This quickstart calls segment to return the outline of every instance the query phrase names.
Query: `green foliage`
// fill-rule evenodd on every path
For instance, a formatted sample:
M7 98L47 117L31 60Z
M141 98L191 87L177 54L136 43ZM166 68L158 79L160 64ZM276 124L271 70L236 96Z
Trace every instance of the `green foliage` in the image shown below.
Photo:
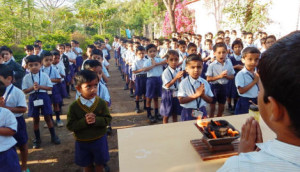
M240 27L242 31L243 30L251 32L255 32L260 30L264 28L265 25L269 23L268 14L268 8L271 4L271 1L270 1L266 3L262 4L257 0L234 0L225 8L224 8L223 12L229 15L229 22L226 24L232 27Z

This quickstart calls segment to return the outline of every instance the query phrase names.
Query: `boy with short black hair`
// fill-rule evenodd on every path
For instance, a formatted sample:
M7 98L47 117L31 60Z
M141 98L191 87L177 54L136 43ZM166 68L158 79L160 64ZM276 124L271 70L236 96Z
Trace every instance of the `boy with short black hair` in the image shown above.
M257 48L253 47L248 47L243 50L242 57L242 61L245 65L245 66L242 70L237 73L235 80L235 84L237 88L240 97L238 101L237 102L235 110L235 114L244 114L249 112L249 108L251 103L257 104L257 97L259 89L258 86L259 77L257 73L255 71L258 64L259 59L260 55L260 51Z
M300 62L300 31L295 31L279 40L275 44L262 54L258 67L258 71L260 79L259 86L258 104L261 117L264 121L276 135L276 139L270 140L263 143L262 132L259 123L253 117L247 120L242 129L239 147L240 155L229 158L222 167L218 170L219 172L236 171L251 171L260 172L271 171L276 172L287 171L300 171L300 164L299 160L300 148L300 111L299 107L300 97L300 84L299 80L300 76L300 72L299 68Z
M214 45L213 49L216 60L209 65L207 71L206 75L207 77L207 81L211 83L212 92L214 93L214 98L211 104L210 105L210 112L209 116L210 118L214 117L215 107L216 101L219 104L217 116L221 117L224 111L224 106L226 101L227 87L228 80L232 80L234 78L234 74L235 72L233 68L232 64L229 59L226 59L227 55L227 46L223 43L218 43Z
M95 163L95 171L103 171L103 165L107 163L109 159L108 145L106 131L108 126L112 119L105 101L97 96L98 85L99 81L97 74L95 72L87 70L81 70L76 76L76 89L80 92L81 96L75 101L70 105L69 110L67 117L67 127L70 131L74 132L75 140L75 163L80 166L84 168L85 171L93 171Z
M40 148L41 144L40 131L39 132L40 110L44 117L51 135L51 142L55 144L60 144L60 141L55 132L51 118L52 110L51 104L51 100L47 92L52 90L52 84L50 78L44 72L40 71L41 67L41 58L35 55L32 55L26 58L26 64L30 72L30 73L26 74L23 80L22 85L22 89L25 94L29 94L28 112L28 116L33 118L34 129L35 139L33 142L33 148L35 149Z
M189 75L184 79L183 79L179 85L178 96L178 97L180 104L183 108L181 114L181 120L184 121L190 120L197 119L198 116L202 116L200 117L205 118L207 117L206 106L205 108L206 102L210 103L212 100L213 95L211 91L210 87L207 81L200 77L201 76L202 68L203 65L202 60L200 56L195 54L191 54L187 57L186 62L186 70Z

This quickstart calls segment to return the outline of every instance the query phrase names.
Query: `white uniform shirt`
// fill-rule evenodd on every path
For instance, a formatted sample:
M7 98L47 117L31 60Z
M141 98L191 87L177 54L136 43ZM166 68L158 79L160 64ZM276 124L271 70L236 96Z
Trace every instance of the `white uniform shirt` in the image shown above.
M9 128L15 131L17 131L17 121L14 115L10 110L0 107L0 127L3 128L1 127ZM17 142L14 138L13 136L4 136L0 135L0 141L1 145L0 148L0 152L2 152L6 151L15 145Z
M81 95L80 97L80 102L84 105L88 107L91 107L93 104L95 100L95 98L89 99L90 100L83 98Z
M72 51L67 52L63 53L70 59L72 60L76 60L76 56L77 58L76 54ZM70 62L68 63L71 65L74 63Z
M27 88L33 87L35 81L36 82L42 86L53 87L52 83L48 75L45 73L41 71L39 71L39 72L35 74L29 73L24 76L22 83L22 90L29 89ZM46 92L46 90L40 89L39 92ZM27 94L31 94L35 92L34 90Z
M261 149L257 152L242 153L237 156L230 157L225 163L217 172L265 172L269 171L276 172L281 172L285 171L292 172L300 172L300 157L299 159L300 152L300 147L285 143L278 140L271 140L264 143L259 143L255 145Z
M143 68L144 67L144 63L145 63L147 59L145 58L141 58L143 59L135 59L132 66L132 71L135 71ZM146 74L146 72L139 72L141 73L137 73L140 74Z
M42 72L46 73L49 77L51 79L49 80L54 79L61 79L61 77L59 73L56 68L57 67L55 67L52 65L48 67L44 67L43 65L42 70ZM52 82L52 85L56 85L58 83Z
M5 95L4 93L3 97L5 101L5 105L8 107L27 107L26 99L25 95L23 91L16 87L11 84L6 88ZM23 115L22 113L14 113L15 117L19 117Z
M61 81L64 81L64 77L66 76L64 68L64 66L63 66L59 63L55 65L53 65L57 70L61 77Z
M104 83L103 84L101 80L98 85L98 89L97 94L99 97L107 102L110 102L110 95L108 89Z
M196 89L203 83L204 85L205 91L205 95L210 96L208 97L213 97L213 93L212 92L209 84L207 81L200 77L196 80L194 79L190 76L187 77L181 81L180 85L179 83L178 97L187 97L192 95L195 94ZM184 104L179 104L183 107L186 108L190 108L194 109L204 107L202 106L206 106L206 101L200 98L197 99L199 100L194 100L188 103ZM200 102L200 106L198 108L197 101ZM195 92L193 89L194 86Z
M163 66L161 65L157 66L155 66L155 67L148 71L147 72L147 77L160 77L162 75L163 71ZM150 58L146 60L144 64L144 67L148 67L152 66L152 59ZM160 62L164 61L164 59L157 57L154 58L154 59L156 63L160 63Z
M254 79L254 75L245 68L247 67L245 67L240 71L238 72L235 78L235 84L237 88L240 87L244 87L250 84ZM258 95L258 90L259 92L258 85L259 84L256 84L246 92L242 94L239 93L239 90L238 93L241 97L253 98L256 98Z
M220 75L223 71L227 70L227 76L234 75L235 73L233 66L230 60L231 59L226 59L223 65L216 60L211 63L208 67L207 71L206 76L214 77ZM222 78L212 82L210 83L214 84L226 84L228 83L228 79L226 78Z
M179 85L178 83L178 79L171 87L167 88L165 85L167 84L175 78L178 72L176 68L175 70L173 69L169 66L168 66L164 71L162 74L162 79L163 85L161 86L165 89L170 90L168 89L173 90L177 90Z

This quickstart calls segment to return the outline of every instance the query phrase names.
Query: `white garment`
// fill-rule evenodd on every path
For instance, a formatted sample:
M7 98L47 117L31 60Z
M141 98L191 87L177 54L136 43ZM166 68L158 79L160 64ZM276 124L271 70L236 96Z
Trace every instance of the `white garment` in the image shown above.
M242 153L237 156L234 156L228 159L222 167L217 171L220 172L265 172L269 171L276 172L281 172L285 171L292 172L300 172L300 147L292 145L276 140L271 140L264 143L255 144L261 149L259 152Z

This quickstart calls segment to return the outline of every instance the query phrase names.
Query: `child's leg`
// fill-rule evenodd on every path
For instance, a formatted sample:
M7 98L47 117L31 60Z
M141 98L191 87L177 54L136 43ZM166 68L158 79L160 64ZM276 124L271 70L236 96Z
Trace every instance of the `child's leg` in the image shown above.
M154 100L155 116L157 120L162 120L163 119L161 115L159 114L158 109L158 97L155 97Z
M60 144L60 141L58 137L56 136L54 127L53 126L53 122L50 117L50 115L44 115L44 119L46 122L48 126L49 131L51 135L51 142L55 144Z
M40 119L39 116L37 117L33 117L34 128L33 126L34 130L35 138L38 140L40 140L40 137L39 124Z
M143 97L144 105L144 110L148 109L147 108L146 102L146 98L144 94L142 97ZM151 108L151 107L150 106L150 108Z
M21 165L22 171L27 170L27 166L28 152L28 147L27 142L26 144L19 146L21 161Z
M227 99L228 108L231 112L232 108L231 99L229 96Z
M178 114L174 113L173 112L172 117L173 122L177 122L178 121L177 116L177 115Z
M209 118L213 118L214 117L215 109L215 104L210 104L210 109Z
M98 165L96 164L95 168L95 172L103 172L103 167L104 169L103 165Z
M60 107L58 103L54 103L56 104L53 104L53 108L56 116L56 120L59 121L60 121Z
M163 124L167 124L168 122L169 117L165 116L163 118ZM174 118L173 121L174 123Z
M84 172L93 172L94 170L94 166L92 164L86 167L84 167Z
M147 114L148 117L152 116L151 113L151 100L153 99L149 98L146 98L146 102Z
M218 106L218 110L217 117L221 117L223 115L225 104L223 104L219 103Z

